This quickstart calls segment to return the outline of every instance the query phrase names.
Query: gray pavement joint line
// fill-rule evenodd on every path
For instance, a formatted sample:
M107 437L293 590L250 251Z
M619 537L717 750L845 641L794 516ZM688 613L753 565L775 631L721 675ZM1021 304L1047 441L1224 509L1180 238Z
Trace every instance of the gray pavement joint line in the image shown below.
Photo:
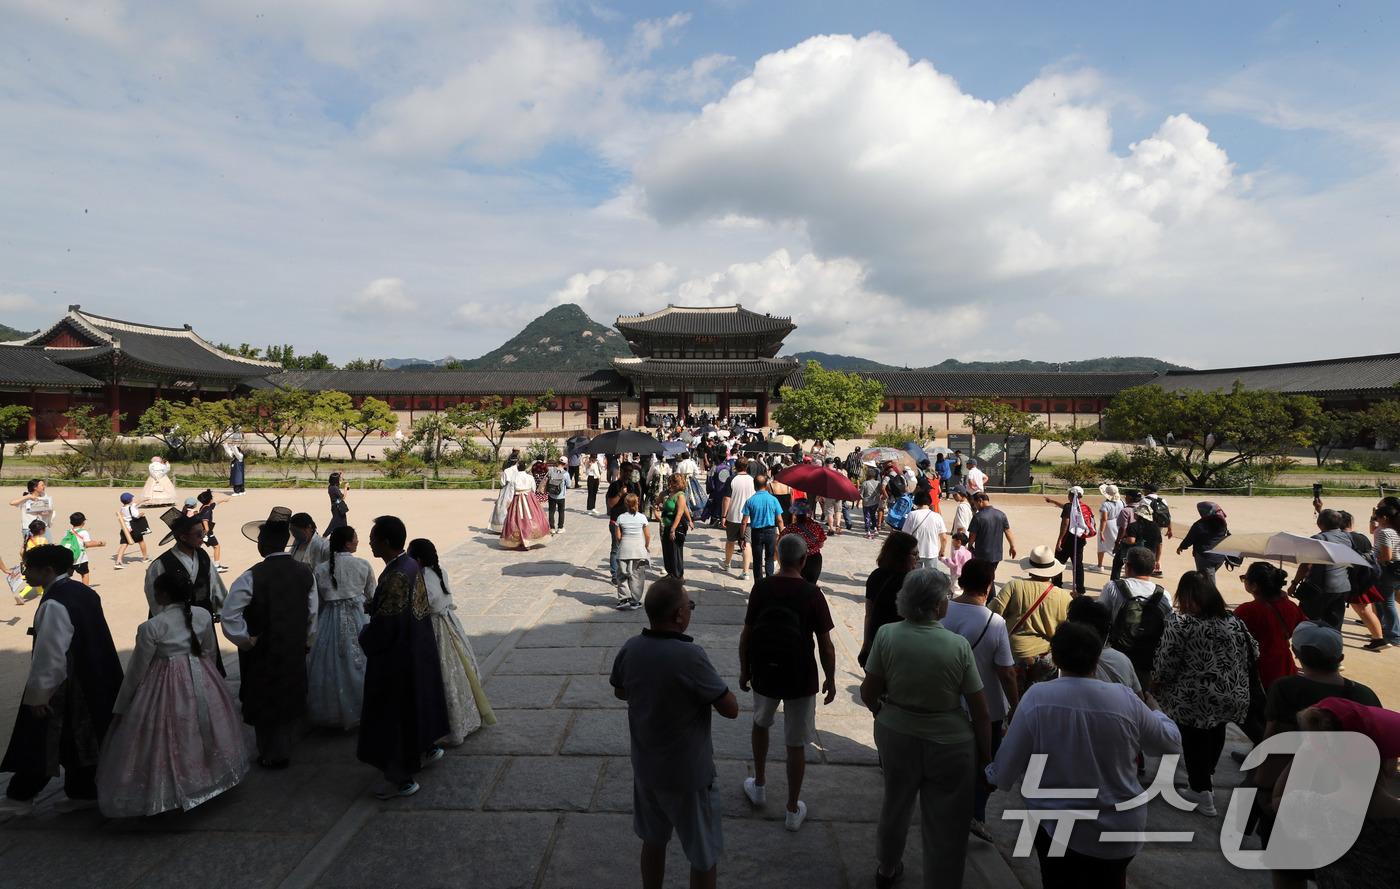
M836 873L840 886L844 889L850 889L852 882L835 833L834 822L822 822L820 826L826 837L827 844L832 850Z
M540 889L545 879L555 846L562 831L563 813L556 817L554 828L539 866L539 870L533 883L533 889Z
M502 780L505 772L509 766L513 761L513 757L509 756L503 756L494 775L486 782L486 786L476 811L482 811L497 787Z
M510 632L481 664L480 677L483 682L489 679L504 660L515 648L517 643L558 597L557 591L550 590L539 597L526 613L516 623Z
M597 811L598 799L613 763L612 759L607 757L601 757L603 762L597 778L587 811L592 813Z
M356 799L344 813L279 885L277 889L310 889L353 840L379 810L378 802L367 795Z
M578 711L575 709L569 711L569 716L564 730L561 734L557 745L552 754L554 756L558 756L562 755L562 748L566 743L570 733L578 717Z

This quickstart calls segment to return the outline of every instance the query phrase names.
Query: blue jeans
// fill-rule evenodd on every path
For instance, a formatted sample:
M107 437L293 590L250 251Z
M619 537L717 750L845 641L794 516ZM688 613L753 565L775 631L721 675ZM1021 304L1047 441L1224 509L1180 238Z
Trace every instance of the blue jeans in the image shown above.
M1382 625L1382 637L1391 644L1400 645L1400 613L1397 613L1395 598L1397 588L1400 584L1400 579L1390 573L1388 566L1383 566L1382 575L1375 587L1384 600L1375 606Z
M751 528L752 561L755 582L767 577L771 577L774 572L774 562L777 531L775 526L770 526L763 528Z

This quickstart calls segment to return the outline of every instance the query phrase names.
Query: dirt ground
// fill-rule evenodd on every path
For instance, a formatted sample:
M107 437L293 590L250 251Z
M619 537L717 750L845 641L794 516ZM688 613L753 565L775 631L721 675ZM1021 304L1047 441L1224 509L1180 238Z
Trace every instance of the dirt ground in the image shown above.
M136 546L127 549L127 569L113 569L120 489L52 487L60 538L67 516L76 510L87 514L93 539L106 541L108 546L90 551L91 585L103 598L107 619L123 659L129 654L137 625L147 618L142 588L144 571ZM485 527L495 495L489 491L351 491L349 521L362 529L361 557L370 558L366 538L370 522L376 515L396 514L406 522L410 537L429 537L445 552L474 537L473 530ZM311 513L321 524L329 520L328 500L323 490L254 490L216 508L217 533L222 545L221 560L231 568L224 578L227 585L257 560L255 545L238 531L243 523L266 518L274 505ZM1217 498L1227 514L1231 529L1238 533L1269 531L1315 532L1311 506L1304 498ZM17 706L27 673L31 640L27 634L37 602L17 607L7 596L0 606L0 711ZM1347 623L1347 677L1371 686L1392 707L1400 697L1400 648L1372 654L1359 648L1367 639L1361 626ZM1022 558L1037 544L1053 542L1060 510L1034 495L998 495L993 502L1007 513ZM1192 568L1190 554L1175 555L1175 541L1166 541L1162 562L1169 591L1181 573ZM1178 542L1195 516L1195 498L1168 497L1177 523L1174 529ZM11 565L19 553L19 512L12 508L9 545L0 540L0 555ZM1220 573L1221 591L1232 606L1247 599L1236 573ZM1328 506L1348 510L1358 517L1368 516L1376 498L1328 499ZM1093 591L1108 579L1105 573L1086 573L1086 585ZM1018 576L1019 568L1010 561L1003 563L998 582ZM161 553L159 532L148 540L151 557ZM24 493L21 486L8 487L5 502ZM869 542L872 569L879 540ZM952 504L945 501L942 514L951 521ZM153 526L160 526L157 509L148 514ZM581 508L581 498L573 497L569 508ZM530 559L548 551L548 546L530 553ZM0 721L8 724L9 712L0 712ZM181 489L182 498L198 491ZM1088 500L1097 509L1098 497Z

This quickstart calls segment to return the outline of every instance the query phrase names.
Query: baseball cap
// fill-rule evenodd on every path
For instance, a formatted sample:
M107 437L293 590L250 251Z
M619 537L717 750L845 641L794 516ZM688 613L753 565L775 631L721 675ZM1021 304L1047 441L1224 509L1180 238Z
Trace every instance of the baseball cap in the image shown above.
M185 498L184 505L187 507L192 507L197 505L198 503L197 499L193 497Z
M1315 621L1299 623L1294 629L1292 636L1292 644L1295 649L1300 651L1305 648L1312 648L1322 655L1331 658L1343 657L1344 648L1342 635L1336 629Z
M132 494L128 493L123 493L120 497L121 502L125 504L132 502L134 498Z

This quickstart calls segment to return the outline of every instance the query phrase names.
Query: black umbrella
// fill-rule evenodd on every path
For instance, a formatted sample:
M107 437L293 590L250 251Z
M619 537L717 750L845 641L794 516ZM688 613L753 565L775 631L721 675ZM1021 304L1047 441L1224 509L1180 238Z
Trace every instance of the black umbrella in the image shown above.
M660 453L664 450L662 443L652 436L635 430L617 430L596 436L581 452L592 454Z
M565 440L565 451L569 454L574 454L579 452L590 443L591 439L587 436L582 434L576 434Z
M744 452L753 453L784 454L792 454L792 447L781 443L775 440L760 440L741 446L740 450Z

